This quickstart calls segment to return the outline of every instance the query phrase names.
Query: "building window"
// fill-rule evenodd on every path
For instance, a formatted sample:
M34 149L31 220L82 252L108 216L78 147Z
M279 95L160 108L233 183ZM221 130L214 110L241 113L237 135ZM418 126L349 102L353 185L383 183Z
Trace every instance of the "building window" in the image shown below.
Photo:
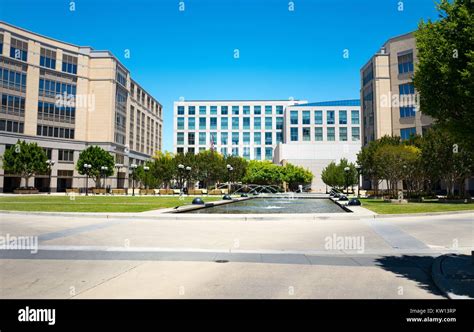
M1 113L14 116L18 116L23 117L25 114L25 98L23 97L16 96L4 94L1 94L1 100L0 113ZM51 103L52 108L55 105Z
M260 130L261 128L261 119L260 117L256 117L255 119L254 117L254 129L256 130Z
M250 144L250 132L243 132L243 144Z
M413 106L406 106L404 107L400 107L400 117L402 118L411 117L415 117L415 107Z
M399 94L402 95L407 95L414 94L415 92L414 86L413 83L408 83L404 84L400 84L399 87Z
M11 38L10 54L10 58L11 57L18 60L27 61L28 45L28 43L14 38Z
M254 114L256 115L260 115L261 113L261 106L254 106Z
M232 145L238 145L239 143L239 132L232 132Z
M272 128L272 117L265 117L265 129L267 130L271 130Z
M250 117L244 117L243 120L243 129L247 130L250 129Z
M232 106L232 114L235 115L239 115L239 106Z
M220 150L221 154L225 157L227 157L228 151L227 147L222 147Z
M207 109L207 107L205 106L199 106L199 114L202 115L206 115Z
M232 155L235 156L239 156L239 148L237 147L233 147L232 150Z
M184 106L178 106L177 111L178 109L177 114L179 115L183 115L185 114L185 110Z
M193 147L189 147L188 149L188 153L194 154L195 152L195 148Z
M265 108L265 114L267 115L271 115L272 113L272 106L270 105L266 105Z
M351 113L351 123L354 124L360 124L359 111L357 110L352 110Z
M77 74L77 69L78 65L77 64L78 60L77 57L65 54L63 54L62 65L62 71L68 73L73 74Z
M257 160L261 160L261 149L262 148L258 147L254 149L254 159Z
M360 139L360 128L358 127L352 127L352 141L359 141Z
M261 133L259 132L255 132L254 135L254 144L257 145L261 145Z
M271 145L273 144L272 139L272 132L265 132L265 145Z
M282 105L277 105L276 108L276 114L279 115L283 115L284 113L284 109Z
M411 52L406 54L398 56L398 70L399 74L410 73L414 72L413 57L413 52Z
M412 127L410 128L401 129L400 132L400 136L402 140L406 140L410 138L411 136L416 135L416 128L414 127Z
M277 145L278 143L282 143L283 141L283 133L282 131L278 131L277 133L276 131L276 141Z
M335 141L335 128L333 127L328 127L327 130L327 141Z
M55 127L51 126L42 125L38 125L37 128L37 135L39 136L54 137L59 138L74 139L75 130L70 128Z
M204 117L200 117L199 120L199 129L201 130L205 130L206 128L206 118Z
M339 111L339 124L342 125L346 125L347 123L347 112L348 111L343 110Z
M221 145L227 145L228 143L228 133L226 132L222 132L221 135Z
M58 150L58 161L63 162L73 162L74 160L74 150L60 150L62 149Z
M190 117L189 119L188 117L188 129L191 130L195 130L195 119L194 117Z
M322 125L323 123L323 116L322 111L315 111L315 115L314 113L315 119L314 117L315 121L315 124L318 125Z
M210 144L211 146L215 146L217 143L217 133L215 132L211 132L210 135Z
M335 111L327 111L327 123L328 125L332 125L335 124Z
M26 77L27 77L26 73L20 72L5 68L0 68L0 86L3 86L5 88L19 91L26 92Z
M0 34L0 54L3 54L3 34Z
M276 120L276 129L278 130L282 130L283 128L284 118L282 117L277 117Z
M190 133L192 132L188 133L188 145L195 145L195 133Z
M290 124L295 125L299 124L298 123L298 111L291 111L290 114Z
M179 130L183 130L184 128L184 118L182 117L178 117L177 120L177 129Z
M199 145L206 145L207 141L206 140L206 132L199 132Z
M250 147L244 147L243 150L243 158L248 160L249 158L250 160Z
M271 148L265 148L265 159L268 160L272 160L273 158L273 148L269 147Z
M180 154L184 154L184 148L182 147L178 147L177 149L177 153Z
M302 114L302 124L305 125L309 125L310 123L310 111L303 111Z
M184 132L178 132L177 135L177 144L179 145L183 145L184 143Z
M210 120L210 129L213 130L217 129L217 118L215 117L211 117Z
M339 140L342 141L347 141L348 137L347 136L347 127L340 127L339 130Z
M290 140L293 141L298 141L298 129L297 127L293 127L291 128L290 129Z
M232 129L234 130L238 130L239 128L239 118L237 117L233 117L232 120Z
M228 115L228 106L221 106L221 115Z
M190 115L194 115L196 114L196 110L195 106L189 106L188 109L188 114Z
M56 52L52 50L41 48L40 53L40 66L43 67L54 69L56 68Z
M315 129L315 141L323 141L323 128L321 127L317 127L313 128Z
M221 129L223 130L227 130L228 128L228 119L227 117L223 117L222 119L221 117Z
M303 137L303 141L309 141L311 140L310 129L309 127L303 127L302 130Z
M213 115L217 115L217 106L210 106L210 114Z
M243 114L245 115L249 115L250 113L250 106L243 106Z

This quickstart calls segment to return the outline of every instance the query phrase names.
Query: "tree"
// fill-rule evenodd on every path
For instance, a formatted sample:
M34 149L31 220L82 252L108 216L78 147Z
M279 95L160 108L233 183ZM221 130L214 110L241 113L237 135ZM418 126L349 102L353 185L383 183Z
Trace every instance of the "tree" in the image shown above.
M152 161L149 166L150 168L150 173L156 180L156 185L160 186L163 185L167 188L170 188L171 184L171 181L175 178L177 166L173 154L169 152L165 152L157 151L154 156Z
M300 166L296 166L290 163L288 163L283 167L282 172L283 178L288 184L289 189L292 191L296 191L301 184L303 186L311 183L313 176L312 172Z
M244 183L252 184L267 185L281 185L284 180L283 172L284 170L282 166L279 166L269 161L252 160L248 164L245 175L243 179Z
M333 188L340 188L341 186L342 181L340 178L341 173L340 175L339 169L336 164L335 162L331 162L323 169L321 177L323 182L327 185Z
M440 13L440 20L433 22L429 20L425 22L420 22L419 27L415 34L418 52L418 62L414 77L414 84L420 95L420 111L435 118L437 123L448 130L458 142L471 142L470 151L474 150L472 143L474 139L474 49L474 2L470 0L455 0L451 3L446 0L441 0L437 7Z
M79 174L84 175L88 174L94 181L97 188L101 187L101 176L104 175L109 176L113 175L114 165L114 158L110 153L98 146L90 146L81 152L77 161L76 168ZM85 164L91 165L90 170L84 167ZM106 166L107 170L103 171L101 166Z
M5 151L2 159L3 165L3 169L7 172L14 174L18 174L24 181L24 186L28 188L28 183L30 178L37 174L47 172L47 163L46 165L47 157L45 151L35 143L28 143L24 141L18 140L16 144Z
M225 165L231 165L233 169L231 172L227 172L227 170L224 170L228 173L224 176L225 181L231 180L229 181L234 182L242 182L246 174L246 172L248 165L248 161L240 156L236 156L230 155L225 158Z
M346 184L349 186L353 186L358 184L358 179L357 170L354 163L349 163L346 158L342 158L338 164L332 162L325 167L322 172L322 179L324 183L331 187L339 189L345 188ZM348 173L346 173L345 168L349 167Z
M195 163L196 172L194 173L197 180L204 186L208 189L224 178L224 175L226 171L226 167L224 159L222 155L217 152L213 150L207 150L199 152L196 156Z

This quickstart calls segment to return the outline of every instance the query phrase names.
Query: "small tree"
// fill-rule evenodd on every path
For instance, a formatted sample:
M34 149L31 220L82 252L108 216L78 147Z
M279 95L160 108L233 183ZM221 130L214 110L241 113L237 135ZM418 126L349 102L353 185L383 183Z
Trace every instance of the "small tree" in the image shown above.
M14 174L18 174L24 181L24 186L28 188L28 183L30 178L37 174L47 172L47 163L46 165L47 157L45 151L35 143L28 143L24 141L18 140L17 144L6 150L2 158L3 165L3 169L7 172Z
M177 166L173 154L169 152L165 152L157 151L152 161L149 166L150 168L150 173L156 180L156 185L163 185L167 188L170 188L171 182L174 178L176 174L176 168Z
M284 180L283 175L283 167L275 164L269 161L253 160L249 162L243 182L248 184L271 185L281 185Z
M283 175L283 179L288 183L288 187L293 191L296 191L301 184L303 186L311 183L313 176L312 172L300 166L296 166L289 163L284 166L282 171Z
M114 167L114 158L110 153L98 146L91 146L81 152L77 161L76 168L79 174L84 175L88 174L94 181L97 187L101 187L101 176L104 175L109 176L113 175ZM85 164L91 165L90 170L84 167ZM105 171L101 170L102 166L106 166L107 170Z

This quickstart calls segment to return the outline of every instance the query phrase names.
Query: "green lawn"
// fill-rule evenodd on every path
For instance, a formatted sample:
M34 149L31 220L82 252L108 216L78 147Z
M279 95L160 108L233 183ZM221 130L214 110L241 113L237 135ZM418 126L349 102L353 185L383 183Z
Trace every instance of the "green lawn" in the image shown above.
M142 212L157 209L166 208L190 204L194 197L185 197L181 201L178 196L173 197L147 196L86 196L53 196L40 195L36 196L4 196L0 197L0 210L27 211L58 212ZM202 196L205 202L220 200L222 196Z
M453 211L474 210L474 203L465 204L447 203L440 203L436 201L427 202L419 203L414 203L410 202L407 204L393 204L389 202L385 202L381 199L361 199L362 206L375 212L379 214L392 214L415 213L444 212Z

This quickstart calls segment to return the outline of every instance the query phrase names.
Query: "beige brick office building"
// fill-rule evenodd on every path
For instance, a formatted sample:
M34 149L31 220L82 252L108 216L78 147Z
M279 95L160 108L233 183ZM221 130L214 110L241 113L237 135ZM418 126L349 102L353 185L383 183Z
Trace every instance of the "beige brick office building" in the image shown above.
M422 134L424 130L432 124L432 118L422 114L417 109L418 99L412 81L415 66L417 59L415 38L412 32L388 40L381 48L362 68L360 72L361 82L361 89L362 135L364 145L385 135L399 136L404 140L412 134Z
M132 79L130 73L110 51L100 51L59 41L1 22L0 23L0 155L19 139L36 142L45 149L50 159L55 161L52 171L51 191L63 191L67 188L85 188L85 177L78 174L74 167L80 152L90 145L98 145L110 152L115 158L117 164L123 164L106 183L112 187L128 188L128 166L133 163L141 164L162 148L162 105ZM20 179L14 174L6 174L0 168L0 191L9 192L20 185ZM46 192L49 188L48 175L40 175L30 181L29 185Z

